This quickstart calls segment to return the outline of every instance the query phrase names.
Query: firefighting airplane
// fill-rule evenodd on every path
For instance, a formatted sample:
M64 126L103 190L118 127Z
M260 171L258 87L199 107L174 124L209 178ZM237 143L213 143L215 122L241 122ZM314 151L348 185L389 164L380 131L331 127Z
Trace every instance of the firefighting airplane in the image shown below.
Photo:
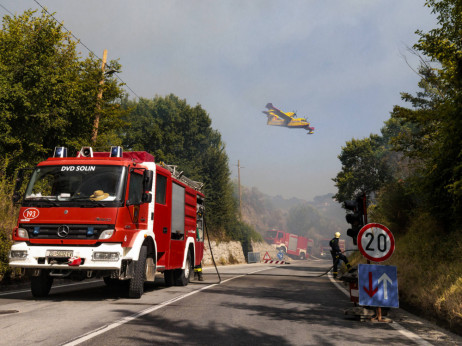
M306 118L296 118L296 113L292 112L288 112L286 113L273 106L272 103L268 103L265 107L269 110L262 112L267 115L268 120L266 125L281 126L291 128L302 128L308 130L308 134L314 134L314 127L310 127L310 123L308 122Z

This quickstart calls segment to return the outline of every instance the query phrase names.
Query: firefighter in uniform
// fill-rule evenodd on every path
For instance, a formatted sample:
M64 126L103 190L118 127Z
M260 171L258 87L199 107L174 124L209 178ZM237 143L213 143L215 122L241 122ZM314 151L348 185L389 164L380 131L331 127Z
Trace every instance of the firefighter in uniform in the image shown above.
M332 240L330 240L329 244L331 248L331 253L333 260L333 274L334 278L336 278L338 273L337 269L340 261L341 260L344 262L348 269L348 271L351 267L346 256L345 257L340 249L339 244L340 233L336 231L335 236Z
M203 275L202 272L202 262L201 264L195 267L194 270L194 278L199 280L200 281L204 281Z
M196 216L197 220L196 227L196 241L201 242L205 241L204 240L204 209L203 204L201 207L198 203L197 207L197 211ZM194 279L196 279L200 281L204 281L202 270L202 261L200 264L194 267Z

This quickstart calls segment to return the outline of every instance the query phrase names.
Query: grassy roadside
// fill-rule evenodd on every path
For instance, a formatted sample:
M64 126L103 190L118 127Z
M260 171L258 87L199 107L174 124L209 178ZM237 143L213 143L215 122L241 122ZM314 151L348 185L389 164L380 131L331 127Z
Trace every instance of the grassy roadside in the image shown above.
M389 264L398 266L398 281L401 301L417 309L426 317L435 319L440 322L445 322L450 329L462 334L462 240L459 232L444 234L440 228L429 216L424 214L417 218L411 223L409 231L404 235L398 237L395 252Z

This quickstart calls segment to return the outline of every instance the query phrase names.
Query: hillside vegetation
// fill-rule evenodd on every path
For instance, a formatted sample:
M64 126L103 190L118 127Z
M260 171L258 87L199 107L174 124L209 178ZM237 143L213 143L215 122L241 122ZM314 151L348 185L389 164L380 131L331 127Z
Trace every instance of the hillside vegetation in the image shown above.
M241 186L242 202L242 215L243 221L255 228L255 230L263 236L267 230L274 229L284 230L285 231L314 239L317 243L320 239L332 238L334 233L338 231L345 234L346 224L343 211L338 203L332 199L333 194L329 194L317 197L312 201L308 201L296 198L286 199L280 196L273 197L260 192L256 187L249 188ZM237 187L236 185L235 192L237 199Z

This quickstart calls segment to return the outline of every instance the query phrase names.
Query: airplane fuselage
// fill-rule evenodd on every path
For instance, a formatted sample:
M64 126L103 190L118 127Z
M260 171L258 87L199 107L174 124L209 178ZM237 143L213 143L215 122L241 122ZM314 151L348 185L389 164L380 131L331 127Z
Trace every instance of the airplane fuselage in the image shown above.
M304 118L295 118L296 114L295 112L283 112L272 105L272 103L267 103L266 107L269 111L263 111L267 116L268 120L266 124L274 126L279 126L291 128L303 128L309 131L308 133L312 134L315 128L310 127L310 123Z
M270 118L269 116L268 119L267 123L268 125L279 126L283 126L291 128L304 128L309 127L310 123L301 118L299 118L293 119L287 122L286 120L275 117Z

